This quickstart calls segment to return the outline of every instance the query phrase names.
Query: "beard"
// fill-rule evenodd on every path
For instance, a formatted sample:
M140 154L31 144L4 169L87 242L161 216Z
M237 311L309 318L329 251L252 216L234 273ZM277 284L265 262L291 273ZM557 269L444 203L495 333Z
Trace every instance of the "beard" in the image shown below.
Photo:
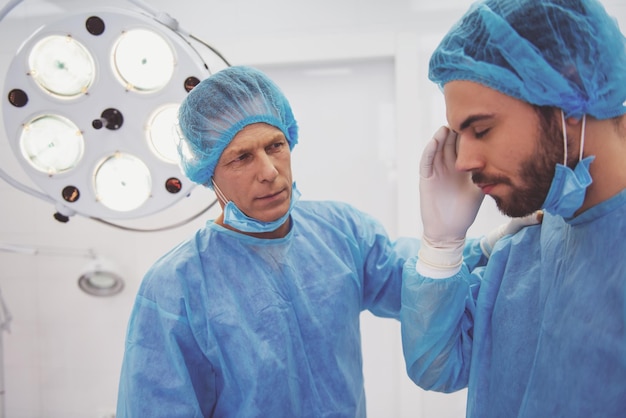
M498 183L511 186L513 190L509 198L493 197L500 212L508 217L523 217L541 209L549 191L555 171L556 164L563 162L563 132L553 109L537 107L537 111L539 118L538 131L535 140L536 146L533 155L522 162L519 172L519 177L524 183L520 186L514 186L511 180L507 177L487 176L482 173L473 173L472 180L476 183Z

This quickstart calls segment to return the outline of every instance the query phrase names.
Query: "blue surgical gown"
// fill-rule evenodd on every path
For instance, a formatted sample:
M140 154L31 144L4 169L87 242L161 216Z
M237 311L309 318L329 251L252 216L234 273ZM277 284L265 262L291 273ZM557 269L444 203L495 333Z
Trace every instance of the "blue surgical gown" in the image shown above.
M467 417L472 418L553 417L625 417L626 411L626 190L570 220L545 214L542 224L525 228L514 235L503 238L496 245L488 263L479 254L466 252L466 262L460 273L453 277L439 280L422 277L415 271L415 258L407 262L403 284L401 317L404 354L409 375L417 384L426 389L449 392L468 387Z
M380 223L344 203L299 201L292 211L292 228L286 237L272 240L260 239L233 232L210 221L189 240L182 243L157 261L142 281L129 322L119 390L117 417L151 418L234 417L365 417L365 403L359 318L361 311L368 310L378 316L399 319L402 270L405 261L418 252L419 240L403 238L391 242Z

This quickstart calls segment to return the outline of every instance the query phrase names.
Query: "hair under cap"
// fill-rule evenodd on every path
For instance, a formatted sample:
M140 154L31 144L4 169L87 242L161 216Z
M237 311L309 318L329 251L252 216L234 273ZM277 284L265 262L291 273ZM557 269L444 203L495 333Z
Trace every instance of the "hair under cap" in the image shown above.
M608 15L603 6L597 0L484 0L473 4L463 17L451 29L438 46L430 59L429 78L441 87L453 80L473 81L534 105L547 105L563 109L567 116L579 117L588 114L598 119L612 118L626 113L626 42L615 19Z
M213 188L211 179L220 156L236 134L247 125L261 122L274 126L282 131L292 150L298 140L298 128L287 99L275 83L259 70L243 66L233 66L222 70L210 76L195 86L183 101L179 109L178 128L181 139L178 147L182 170L191 181Z

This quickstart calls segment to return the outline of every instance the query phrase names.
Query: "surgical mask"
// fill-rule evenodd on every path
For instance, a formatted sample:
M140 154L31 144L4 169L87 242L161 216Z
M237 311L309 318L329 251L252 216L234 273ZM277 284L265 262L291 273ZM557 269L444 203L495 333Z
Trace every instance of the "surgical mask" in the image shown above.
M574 214L583 204L587 187L592 183L592 179L589 170L590 163L596 158L592 156L582 159L584 143L586 116L583 114L579 161L573 170L567 166L567 144L565 118L563 112L561 111L562 126L564 139L564 164L556 164L555 174L546 198L542 206L544 210L554 215L558 215L564 218L571 218Z
M224 224L243 232L254 233L259 233L275 231L287 220L295 204L299 199L301 195L294 182L292 186L292 190L289 209L285 214L276 220L267 222L258 220L245 215L232 201L228 201L224 207ZM213 181L216 192L225 202L227 200Z

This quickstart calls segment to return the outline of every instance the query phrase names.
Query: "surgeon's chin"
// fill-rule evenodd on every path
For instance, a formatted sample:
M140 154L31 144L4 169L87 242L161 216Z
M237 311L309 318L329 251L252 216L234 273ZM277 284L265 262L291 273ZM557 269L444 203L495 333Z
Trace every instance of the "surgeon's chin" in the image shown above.
M258 214L260 215L255 218L263 222L273 222L279 219L285 215L289 210L289 200L287 200L285 204L279 206L271 209L271 210L267 209L264 213Z
M534 201L521 201L521 199L504 199L500 197L492 196L499 211L504 215L508 217L515 218L523 217L535 212L541 208L542 201L538 203Z

